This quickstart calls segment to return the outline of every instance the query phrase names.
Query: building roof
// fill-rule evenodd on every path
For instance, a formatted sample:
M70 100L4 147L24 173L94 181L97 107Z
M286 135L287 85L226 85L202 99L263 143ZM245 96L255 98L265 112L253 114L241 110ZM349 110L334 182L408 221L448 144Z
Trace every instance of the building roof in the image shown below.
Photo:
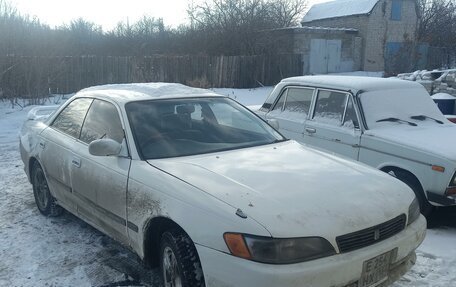
M422 85L416 82L403 80L395 78L377 78L373 77L351 76L321 75L315 76L302 76L283 79L282 82L299 85L304 85L312 87L322 87L332 89L336 89L355 92L362 91L388 90L389 89L405 89L422 88Z
M354 33L359 31L360 30L354 28L334 27L311 26L294 26L293 27L289 27L277 28L263 31L281 31L288 30L286 31L305 32L319 31L328 32L352 32Z
M351 28L337 27L329 27L311 26L303 26L296 29L299 31L311 31L315 30L322 31L335 31L352 32L358 32L358 29Z
M379 0L334 0L336 1L327 2L313 5L309 11L306 14L302 20L301 23L311 22L312 21L324 19L357 15L369 14L372 10Z
M173 83L134 83L130 84L115 84L96 86L84 89L77 93L77 95L86 96L93 96L93 95L105 97L113 100L119 103L124 103L132 101L169 98L196 97L207 97L222 96L209 90L189 87L181 84Z

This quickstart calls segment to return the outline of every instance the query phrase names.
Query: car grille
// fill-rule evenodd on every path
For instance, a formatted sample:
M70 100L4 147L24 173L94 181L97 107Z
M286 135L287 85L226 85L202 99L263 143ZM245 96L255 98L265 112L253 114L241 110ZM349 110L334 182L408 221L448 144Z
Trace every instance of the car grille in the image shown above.
M341 254L342 253L347 252L368 246L386 239L398 233L404 229L406 222L406 218L405 214L403 214L393 219L373 227L337 237L336 240Z

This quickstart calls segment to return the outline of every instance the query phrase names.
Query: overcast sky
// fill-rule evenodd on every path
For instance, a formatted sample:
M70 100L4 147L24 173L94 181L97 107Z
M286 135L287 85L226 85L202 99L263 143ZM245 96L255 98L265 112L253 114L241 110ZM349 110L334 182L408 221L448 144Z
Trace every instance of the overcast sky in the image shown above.
M133 23L144 15L157 18L163 18L166 26L171 26L176 27L180 24L188 22L186 11L188 4L191 0L126 0L121 1L115 0L9 0L18 10L21 14L25 14L38 17L42 23L46 23L52 27L71 22L71 20L81 17L102 26L104 31L110 31L120 21L129 22ZM314 3L325 2L329 0L309 0L310 5ZM202 0L192 0L195 4Z

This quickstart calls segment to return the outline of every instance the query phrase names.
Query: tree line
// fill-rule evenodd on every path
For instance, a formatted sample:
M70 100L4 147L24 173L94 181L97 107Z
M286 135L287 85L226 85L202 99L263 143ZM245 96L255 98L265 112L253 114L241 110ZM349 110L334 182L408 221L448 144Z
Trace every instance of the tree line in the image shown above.
M191 22L175 28L168 27L162 18L144 17L133 23L119 22L116 27L109 31L103 31L101 26L81 18L72 20L69 24L54 28L42 23L38 19L22 14L6 0L0 0L0 55L69 56L85 55L124 56L140 56L156 54L180 54L233 55L250 55L265 52L256 43L257 31L285 27L298 24L306 7L306 0L207 0L198 6L190 4L187 10Z
M167 26L162 19L145 16L134 23L120 22L111 31L103 31L101 26L81 18L73 20L68 24L53 28L41 23L39 19L22 14L6 0L0 0L0 55L67 56L90 55L117 56L140 56L156 54L186 55L190 54L219 55L249 55L275 53L272 38L270 44L264 39L265 33L257 33L261 31L298 25L307 7L307 0L206 0L198 5L189 4L187 11L190 22L174 28ZM417 0L420 16L418 27L418 38L420 42L427 42L431 46L448 48L450 50L456 50L456 2L452 0Z
M299 23L305 7L305 0L207 0L199 5L189 5L188 9L189 23L176 28L171 28L160 18L144 17L132 23L120 21L111 31L105 31L98 25L81 18L73 20L69 24L54 28L40 22L40 20L20 13L6 0L0 0L0 99L8 98L14 101L17 96L26 97L35 100L49 93L62 92L73 92L88 85L135 81L178 81L191 85L205 87L220 85L220 77L227 78L228 82L222 81L222 85L250 86L258 81L268 83L286 75L290 76L299 74L299 61L289 62L293 55L284 58L274 53L273 49L267 49L258 40L258 31L283 27Z
M187 11L190 22L176 28L168 27L161 18L144 17L132 23L120 21L112 30L104 31L101 26L81 18L73 20L68 24L54 28L42 23L39 19L22 14L7 0L0 0L0 98L20 96L36 96L43 93L61 73L68 61L57 59L59 64L40 65L41 60L26 59L22 60L17 57L49 57L52 61L58 57L77 57L82 56L97 57L138 57L162 55L167 57L179 55L222 56L275 55L280 44L268 30L298 25L307 7L307 0L205 0L198 5L189 4ZM433 47L439 47L455 58L456 43L456 2L452 0L417 0L420 17L418 25L418 42L427 42ZM25 92L20 89L27 87ZM48 72L51 67L53 72Z

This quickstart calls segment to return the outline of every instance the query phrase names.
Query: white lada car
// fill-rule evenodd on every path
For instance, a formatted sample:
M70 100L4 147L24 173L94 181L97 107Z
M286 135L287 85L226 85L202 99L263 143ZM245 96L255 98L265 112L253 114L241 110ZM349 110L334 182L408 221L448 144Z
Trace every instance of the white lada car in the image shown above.
M413 189L419 201L422 213L428 215L435 206L443 206L456 205L456 155L454 145L456 138L456 126L445 118L422 85L418 83L404 80L345 76L305 76L284 79L274 89L257 114L270 121L285 136L312 147L338 154L367 164L395 176Z
M391 283L407 271L415 261L415 250L425 237L426 222L419 212L419 207L411 188L394 178L372 168L304 147L292 140L287 140L257 116L234 101L206 90L190 88L177 84L150 84L111 85L89 88L77 93L47 119L33 120L40 112L39 108L32 112L21 133L20 148L26 172L32 184L36 203L41 213L50 216L58 215L65 209L129 247L148 263L160 266L164 286L355 286L360 287Z

